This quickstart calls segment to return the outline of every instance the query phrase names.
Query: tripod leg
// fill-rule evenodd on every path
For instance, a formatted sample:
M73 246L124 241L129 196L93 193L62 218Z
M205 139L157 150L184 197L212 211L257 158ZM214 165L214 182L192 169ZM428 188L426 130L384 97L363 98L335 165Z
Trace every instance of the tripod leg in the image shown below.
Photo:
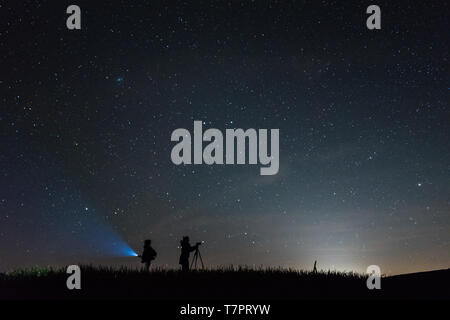
M204 265L201 255L200 251L198 251L198 256L200 260L202 268L203 269L204 269Z
M193 265L195 269L197 268L197 264L199 252L200 251L196 250L193 257L191 264L191 270Z
M193 258L190 265L190 268L191 270L194 264L195 258L196 260L196 255L194 254Z

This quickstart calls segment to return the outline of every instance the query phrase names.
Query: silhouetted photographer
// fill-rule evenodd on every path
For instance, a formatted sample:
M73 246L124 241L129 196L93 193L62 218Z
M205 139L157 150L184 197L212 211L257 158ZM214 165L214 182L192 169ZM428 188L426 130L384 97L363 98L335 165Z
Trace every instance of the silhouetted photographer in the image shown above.
M197 259L201 259L200 260L203 267L203 262L199 252L198 248L201 244L201 242L197 242L196 245L192 246L190 245L188 236L184 236L182 240L180 241L181 249L181 253L179 261L179 263L182 267L182 271L186 272L190 270L189 264L189 260L190 252L195 251L194 259L192 262L193 264L195 260L195 268L197 263Z
M144 263L144 269L148 272L151 264L151 261L155 259L157 255L157 253L151 246L151 240L145 240L144 243L144 247L142 255L138 256L141 257L141 262Z

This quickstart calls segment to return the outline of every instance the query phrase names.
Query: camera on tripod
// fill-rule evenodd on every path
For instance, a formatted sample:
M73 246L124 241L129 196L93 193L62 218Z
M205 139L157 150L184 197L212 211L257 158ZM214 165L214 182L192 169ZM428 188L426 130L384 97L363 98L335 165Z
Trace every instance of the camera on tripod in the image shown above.
M199 262L201 266L201 269L204 269L204 265L203 260L201 254L199 250L199 246L205 242L203 241L199 242L197 242L195 246L196 247L195 251L191 264L190 268L194 267L194 269L197 269L197 263Z

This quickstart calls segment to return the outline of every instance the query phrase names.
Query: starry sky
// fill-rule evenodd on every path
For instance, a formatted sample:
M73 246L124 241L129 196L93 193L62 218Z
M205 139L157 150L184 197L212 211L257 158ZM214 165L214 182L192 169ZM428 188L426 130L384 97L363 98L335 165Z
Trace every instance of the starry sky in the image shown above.
M449 20L449 4L441 1L207 1L8 1L0 3L0 271L35 265L59 265L76 263L140 265L138 258L125 256L128 247L140 253L144 239L151 238L158 255L155 265L178 269L179 239L188 234L193 242L205 241L201 249L206 265L243 265L312 268L315 259L319 269L366 271L368 265L377 264L385 275L443 268L450 266L450 137ZM179 127L193 131L193 120L202 120L204 129L255 128L280 129L280 169L276 176L260 176L259 165L174 165L170 159L172 131ZM72 3L81 6L82 30L69 31L66 27L66 7ZM371 3L381 6L382 30L366 29L366 9Z

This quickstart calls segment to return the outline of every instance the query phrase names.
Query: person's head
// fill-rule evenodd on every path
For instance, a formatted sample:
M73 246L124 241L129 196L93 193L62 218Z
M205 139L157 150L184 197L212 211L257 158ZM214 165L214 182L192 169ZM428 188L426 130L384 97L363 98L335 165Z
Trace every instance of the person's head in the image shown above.
M148 239L144 241L144 247L149 247L151 244L151 240Z
M182 241L180 242L185 243L189 243L189 239L190 240L188 236L183 236Z

